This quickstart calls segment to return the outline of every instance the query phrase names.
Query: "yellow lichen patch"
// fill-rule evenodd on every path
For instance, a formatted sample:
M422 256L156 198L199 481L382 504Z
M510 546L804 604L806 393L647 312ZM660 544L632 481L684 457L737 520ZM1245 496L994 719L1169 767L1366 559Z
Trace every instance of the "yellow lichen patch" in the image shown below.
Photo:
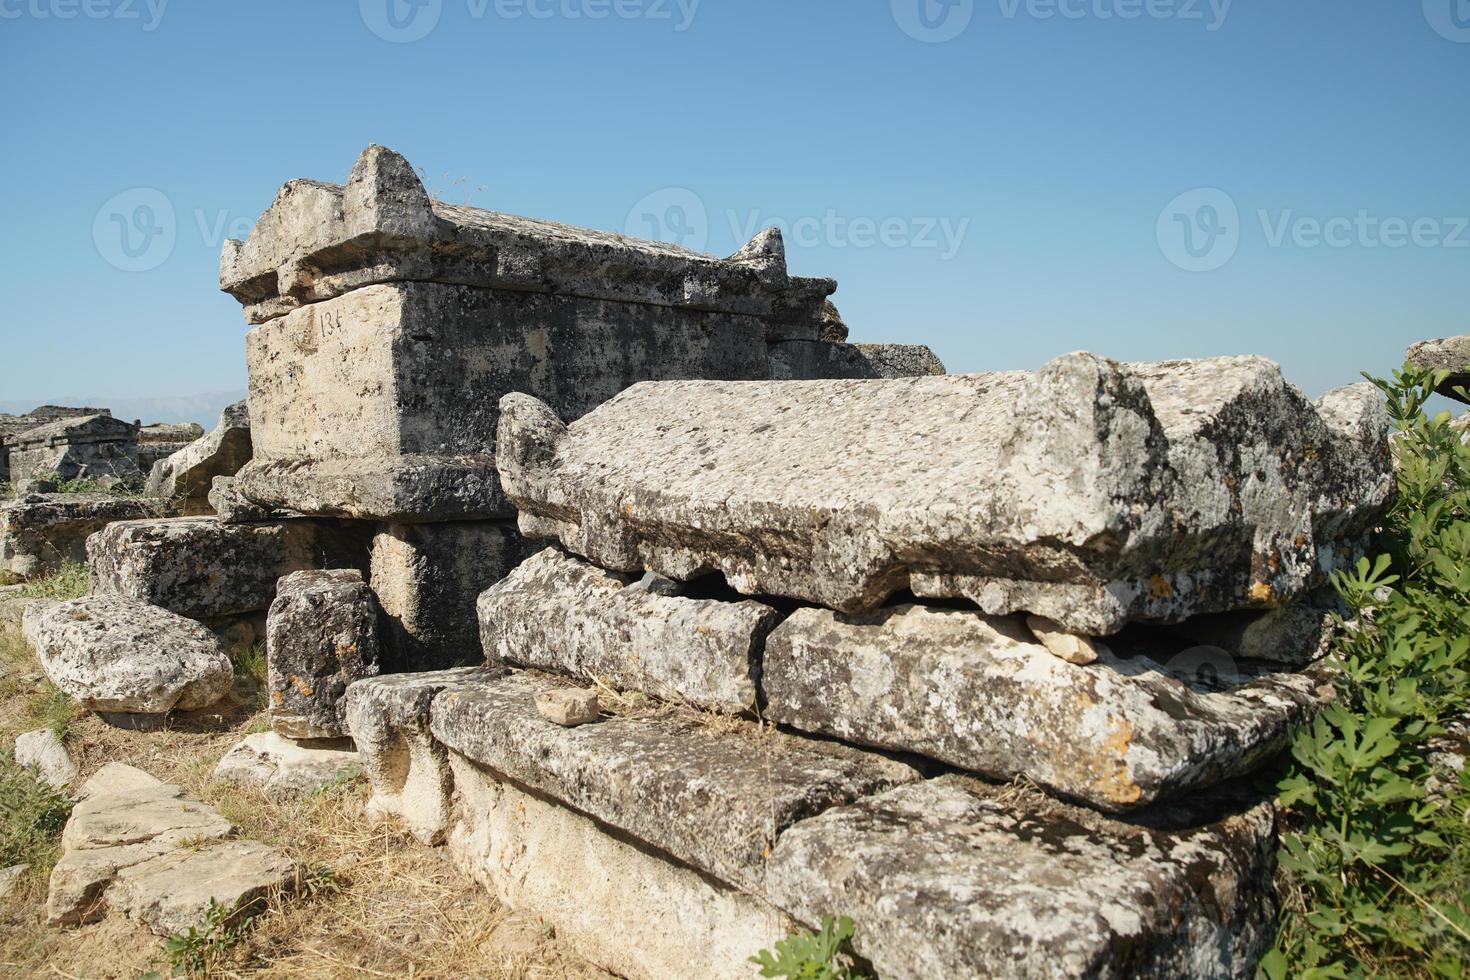
M1274 599L1275 593L1274 587L1270 584L1265 582L1256 582L1251 585L1248 594L1252 602L1266 603L1270 602Z
M1174 598L1175 590L1171 582L1163 576L1155 575L1149 579L1149 593L1151 598L1165 600Z
M1133 733L1133 726L1127 719L1112 717L1110 721L1111 732L1104 743L1106 751L1116 757L1116 766L1102 775L1098 782L1098 788L1106 797L1120 804L1129 804L1137 801L1142 795L1142 789L1128 778L1127 756Z
M314 691L311 685L296 675L292 675L291 679L291 683L303 697L313 697Z

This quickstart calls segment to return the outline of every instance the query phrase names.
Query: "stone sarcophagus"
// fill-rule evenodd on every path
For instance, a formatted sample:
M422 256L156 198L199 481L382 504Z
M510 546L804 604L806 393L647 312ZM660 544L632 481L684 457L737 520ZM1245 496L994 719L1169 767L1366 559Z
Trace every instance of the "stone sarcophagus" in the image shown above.
M52 479L93 481L105 485L139 478L137 428L130 423L102 414L54 420L9 437L6 441L9 451L10 479L17 483L32 480Z
M718 259L674 246L434 201L403 157L375 145L360 156L345 187L301 180L285 184L246 242L228 242L222 257L221 287L241 301L252 327L247 340L254 460L238 475L240 492L255 502L309 514L398 522L508 518L514 510L499 488L493 455L499 397L512 390L532 393L572 419L638 381L692 378L763 380L771 377L771 344L819 340L832 281L789 276L779 233L766 231L730 258Z

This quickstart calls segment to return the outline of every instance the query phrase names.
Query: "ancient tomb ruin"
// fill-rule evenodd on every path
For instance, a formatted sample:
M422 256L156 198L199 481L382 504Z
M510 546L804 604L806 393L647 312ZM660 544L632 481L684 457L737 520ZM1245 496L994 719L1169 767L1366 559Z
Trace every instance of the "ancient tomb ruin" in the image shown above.
M343 185L288 182L246 242L226 245L220 283L245 306L250 384L248 461L210 477L203 515L115 522L89 539L95 625L75 626L70 610L28 610L25 624L45 662L86 697L77 663L130 684L118 638L142 621L191 641L199 667L171 675L178 700L211 684L212 635L247 626L267 643L273 732L247 740L221 765L221 774L265 772L270 791L300 792L304 772L339 772L353 746L372 783L370 816L401 821L513 907L541 916L590 961L629 977L751 976L750 954L829 914L856 920L855 949L879 976L1250 976L1274 929L1273 812L1248 779L1328 694L1317 661L1331 623L1325 576L1357 557L1393 486L1385 413L1368 385L1308 400L1259 357L1126 364L1089 354L1067 354L1033 371L948 377L927 348L849 345L827 299L836 283L789 275L779 234L767 231L729 258L434 201L399 155L370 146ZM154 481L187 484L185 450Z

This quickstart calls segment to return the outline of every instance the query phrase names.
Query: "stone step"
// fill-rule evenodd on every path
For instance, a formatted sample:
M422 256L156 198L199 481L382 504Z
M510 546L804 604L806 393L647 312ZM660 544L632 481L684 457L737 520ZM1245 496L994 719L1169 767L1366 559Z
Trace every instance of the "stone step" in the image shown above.
M1386 413L1371 385L1352 386L1310 402L1266 359L1242 357L1127 365L1080 352L1059 358L1035 372L827 382L655 381L635 386L567 426L549 406L521 393L504 397L496 457L503 488L519 509L522 532L553 539L604 567L625 573L646 569L681 580L718 570L742 593L781 595L848 612L872 609L906 587L922 598L965 597L996 616L1022 611L1052 618L1073 633L1108 636L1134 620L1176 622L1204 612L1273 607L1295 599L1360 550L1361 540L1387 504L1391 482Z
M487 660L558 672L577 678L597 678L620 690L640 692L707 710L735 714L756 709L760 647L781 616L774 608L752 600L736 602L656 594L635 577L610 572L548 548L524 562L479 598L478 611L482 644Z
M1023 775L1055 792L1108 811L1130 810L1252 770L1284 744L1289 726L1326 702L1332 688L1320 674L1253 670L1218 651L1181 647L1172 664L1102 648L1097 661L1082 667L1057 658L1040 645L1019 618L996 618L975 612L906 605L852 617L812 608L796 610L766 641L762 678L767 719L801 730L880 748L919 754L1000 780ZM1218 671L1210 691L1170 675L1198 670L1196 658Z

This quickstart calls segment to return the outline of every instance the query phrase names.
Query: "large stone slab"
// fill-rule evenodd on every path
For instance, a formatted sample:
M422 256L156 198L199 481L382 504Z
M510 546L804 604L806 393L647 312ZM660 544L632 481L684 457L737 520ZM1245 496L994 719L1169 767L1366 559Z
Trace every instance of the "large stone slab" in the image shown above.
M293 573L281 578L268 615L266 637L271 723L276 733L296 739L336 739L346 735L343 696L350 683L379 673L378 606L358 570L314 570Z
M849 916L858 924L853 947L884 978L923 980L939 977L1251 977L1274 932L1275 909L1271 888L1273 814L1269 805L1237 805L1223 818L1199 826L1196 814L1168 814L1189 819L1182 826L1123 824L1028 793L947 777L903 787L832 810L791 827L776 844L767 878L768 899L813 926L826 914Z
M544 675L518 673L441 693L432 702L430 727L434 737L451 751L586 814L721 880L760 893L767 851L789 825L822 810L916 778L911 767L849 749L802 740L752 723L728 723L716 729L693 717L617 717L570 729L542 719L533 704L536 694L566 683Z
M251 330L246 340L254 459L238 474L242 493L261 504L309 513L379 520L459 520L512 515L514 511L500 493L492 456L500 395L510 391L533 391L568 417L579 416L633 383L653 379L699 377L768 378L763 323L755 317L614 303L605 300L417 282L370 286L305 307Z
M330 521L290 520L262 524L226 525L208 516L115 523L94 534L87 544L94 592L124 595L198 620L267 610L275 595L278 579L292 572L311 569L364 567L367 543L353 530Z
M462 668L444 671L382 675L351 684L345 697L347 723L373 790L365 811L373 820L398 819L420 841L427 845L441 844L451 825L453 780L446 750L430 733L430 710L433 699L446 690L459 690L495 677L501 672L480 668Z
M105 496L96 494L34 494L0 503L0 570L25 579L40 577L71 563L86 563L86 541L90 535L112 522L170 516L171 510L166 502L146 498Z
M17 483L41 479L86 480L106 485L138 479L141 475L138 464L137 429L129 423L101 414L75 418L65 418L29 429L8 438L10 480Z
M1470 386L1470 334L1424 341L1413 345L1405 352L1406 363L1423 370L1450 372L1437 390L1442 394L1463 401L1455 389Z
M221 256L220 286L244 304L248 321L258 324L306 304L325 301L364 287L389 282L422 281L591 298L622 303L735 313L762 318L771 336L816 336L824 299L836 288L831 280L789 277L779 233L768 231L726 260L667 244L431 200L410 163L393 151L373 144L359 155L345 186L298 179L284 184L245 242L227 241Z
M544 919L578 954L617 975L642 980L673 978L752 978L757 973L747 960L754 951L771 947L793 930L789 918L762 900L743 893L606 830L590 818L527 791L456 754L450 756L457 801L447 849L454 862L510 908Z
M766 645L762 686L768 701L764 716L782 725L886 749L913 752L998 779L1023 775L1053 791L1109 811L1132 809L1254 769L1285 743L1290 725L1327 700L1329 684L1316 674L1268 673L1253 679L1226 673L1214 682L1224 690L1195 690L1146 657L1121 658L1104 648L1095 663L1082 667L1057 658L1038 643L1019 619L909 605L851 617L811 608L798 610L771 634Z
M527 560L479 598L478 608L482 645L487 659L563 673L577 678L594 677L619 689L637 691L711 711L738 713L756 708L760 650L766 635L781 618L774 608L751 600L735 602L657 594L633 576L613 574L549 548Z
M167 611L123 596L102 594L56 603L31 605L23 614L22 631L47 675L57 687L90 711L150 715L209 707L229 692L233 683L233 669L216 636L203 625Z
M191 516L213 512L208 498L214 478L234 476L252 457L250 418L246 402L240 402L225 409L215 428L152 466L147 483L148 495L179 501L184 513Z
M385 670L426 671L478 663L481 659L475 603L480 594L510 571L527 551L513 524L498 522L466 522L411 525L390 525L379 530L372 542L370 584L383 615L382 658Z
M750 383L662 382L638 385L567 426L544 404L522 393L504 397L496 463L528 537L552 537L602 566L624 572L646 568L680 580L718 569L739 592L785 595L849 612L873 608L904 587L924 597L967 597L991 614L1030 611L1076 632L1104 636L1137 619L1176 622L1197 613L1279 605L1303 593L1350 557L1385 507L1392 488L1386 414L1372 386L1354 386L1309 402L1265 359L1245 357L1125 365L1087 354L1070 354L1031 372L868 381Z

